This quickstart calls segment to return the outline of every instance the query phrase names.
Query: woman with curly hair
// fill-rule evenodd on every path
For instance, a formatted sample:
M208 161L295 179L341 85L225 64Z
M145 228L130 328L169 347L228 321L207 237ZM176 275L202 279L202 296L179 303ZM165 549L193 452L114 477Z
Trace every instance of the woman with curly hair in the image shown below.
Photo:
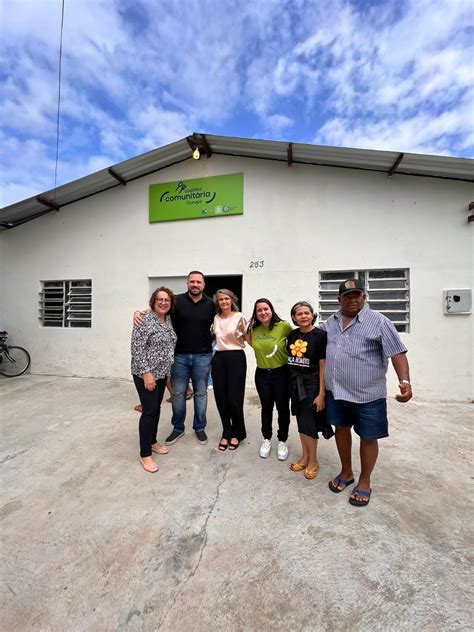
M155 473L159 469L152 457L152 453L165 454L170 450L157 442L157 433L160 410L167 379L169 375L174 358L174 350L176 342L176 335L172 326L169 314L174 308L176 301L174 293L166 287L161 287L154 291L150 299L150 311L145 314L141 324L133 328L131 342L131 370L142 408L142 413L139 421L140 461L146 472Z

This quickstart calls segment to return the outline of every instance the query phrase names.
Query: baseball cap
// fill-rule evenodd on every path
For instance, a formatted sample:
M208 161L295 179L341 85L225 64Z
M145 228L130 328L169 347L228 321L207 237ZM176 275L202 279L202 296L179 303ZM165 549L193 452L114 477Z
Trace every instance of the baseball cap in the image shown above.
M349 279L339 284L339 296L340 296L348 292L354 291L365 292L364 287L359 279Z

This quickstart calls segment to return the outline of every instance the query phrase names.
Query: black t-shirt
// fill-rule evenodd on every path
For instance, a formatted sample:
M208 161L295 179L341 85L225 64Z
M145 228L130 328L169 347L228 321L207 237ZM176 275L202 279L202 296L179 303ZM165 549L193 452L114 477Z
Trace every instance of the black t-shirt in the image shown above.
M177 335L177 341L175 353L187 354L212 353L212 340L211 327L215 313L215 308L213 300L204 294L198 302L194 302L187 292L176 296L176 307L172 317L173 327Z
M304 369L319 372L319 359L325 359L326 355L327 333L318 328L315 328L307 333L302 334L300 330L296 329L289 333L287 339L288 363L293 370Z

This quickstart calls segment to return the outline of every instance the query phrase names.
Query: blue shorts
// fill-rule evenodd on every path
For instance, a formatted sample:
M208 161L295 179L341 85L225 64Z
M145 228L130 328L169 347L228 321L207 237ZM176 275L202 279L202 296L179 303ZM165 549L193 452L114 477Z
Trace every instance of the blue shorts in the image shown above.
M327 422L336 427L354 427L354 430L361 438L371 440L387 437L389 436L388 429L387 408L386 399L384 398L367 403L355 403L343 400L335 400L331 391L326 391Z

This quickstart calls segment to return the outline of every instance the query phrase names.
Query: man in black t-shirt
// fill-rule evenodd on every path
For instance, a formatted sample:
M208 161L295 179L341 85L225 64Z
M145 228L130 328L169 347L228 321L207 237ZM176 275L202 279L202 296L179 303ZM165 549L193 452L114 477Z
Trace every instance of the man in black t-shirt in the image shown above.
M172 422L174 429L165 441L166 445L171 445L177 442L185 433L186 401L186 394L189 382L191 379L194 393L194 413L193 426L198 442L203 445L207 444L207 436L205 430L207 423L206 413L207 409L207 388L212 356L212 340L211 327L215 313L213 300L204 294L205 278L201 272L193 271L188 274L187 281L188 291L176 296L176 306L172 318L173 327L177 335L177 341L174 362L171 369L172 395L172 407L173 411ZM141 319L135 313L134 324L139 324Z

